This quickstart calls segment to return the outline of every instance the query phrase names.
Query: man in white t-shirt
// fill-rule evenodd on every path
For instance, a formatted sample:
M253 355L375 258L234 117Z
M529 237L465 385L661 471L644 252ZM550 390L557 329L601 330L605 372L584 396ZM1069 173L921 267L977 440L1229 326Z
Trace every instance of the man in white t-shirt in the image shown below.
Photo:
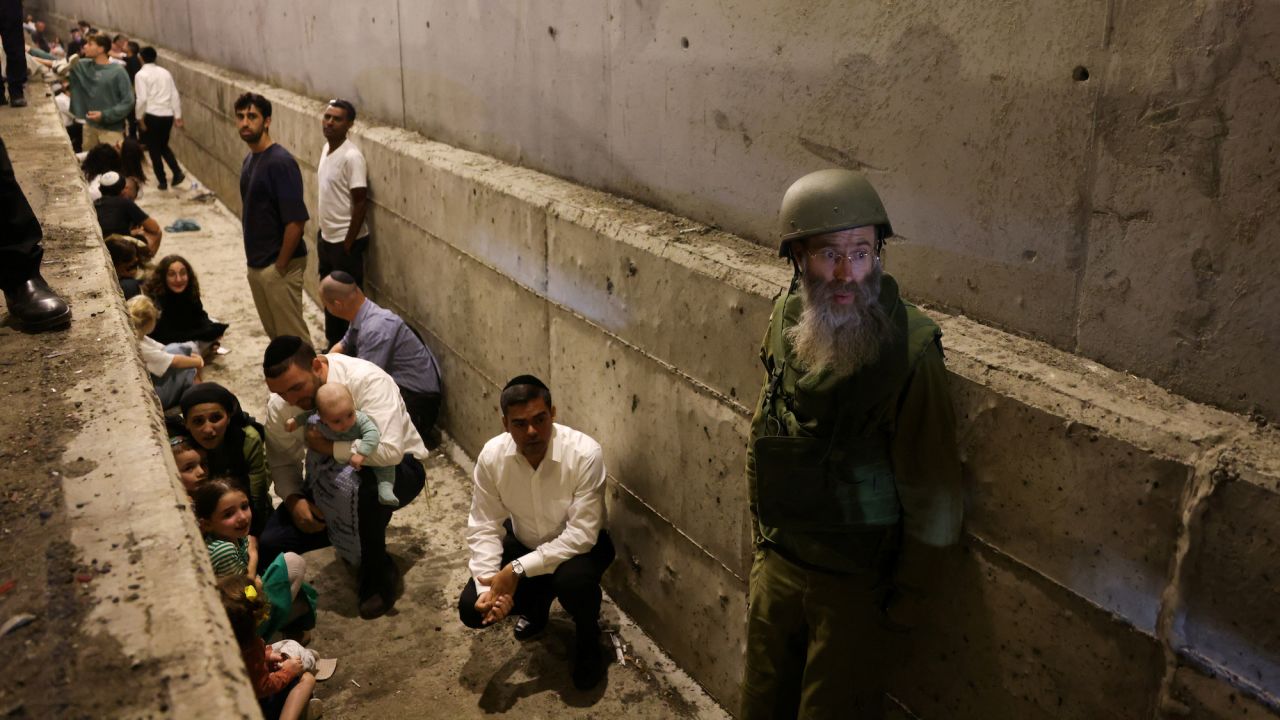
M322 130L327 142L323 147L318 167L318 185L319 231L317 241L319 272L322 279L335 271L343 271L351 275L362 289L364 280L364 256L369 243L369 231L365 222L368 194L366 163L361 151L347 137L356 117L356 110L348 100L335 99L328 102L322 117ZM339 342L346 333L348 322L325 311L325 334L329 346Z

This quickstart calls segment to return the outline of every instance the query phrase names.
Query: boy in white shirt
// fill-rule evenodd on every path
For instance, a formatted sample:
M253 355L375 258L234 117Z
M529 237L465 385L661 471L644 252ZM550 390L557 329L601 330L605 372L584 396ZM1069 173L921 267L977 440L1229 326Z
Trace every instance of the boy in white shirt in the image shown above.
M135 112L138 118L143 141L151 156L153 170L160 190L166 190L168 186L165 170L165 162L171 168L173 185L176 189L186 179L169 145L170 135L173 127L184 128L181 109L181 99L171 74L165 69L156 64L157 53L154 47L147 46L141 49L137 55L143 64L134 78L135 96Z

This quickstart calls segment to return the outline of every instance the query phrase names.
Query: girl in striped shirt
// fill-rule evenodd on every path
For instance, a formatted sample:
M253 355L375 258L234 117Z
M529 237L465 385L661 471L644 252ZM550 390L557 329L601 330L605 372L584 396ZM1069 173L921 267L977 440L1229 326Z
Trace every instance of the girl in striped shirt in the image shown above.
M234 478L224 475L211 478L199 484L191 494L193 507L207 546L215 575L219 579L232 575L246 575L270 602L270 613L257 629L260 637L269 638L278 630L283 630L286 637L306 643L315 619L316 591L305 581L305 560L297 553L281 553L259 576L257 539L249 534L252 518L252 511L248 496Z

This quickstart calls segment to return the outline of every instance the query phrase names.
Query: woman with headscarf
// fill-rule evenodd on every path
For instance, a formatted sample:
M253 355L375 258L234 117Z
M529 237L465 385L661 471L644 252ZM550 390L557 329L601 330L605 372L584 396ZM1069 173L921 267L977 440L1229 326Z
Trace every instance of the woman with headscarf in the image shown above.
M236 396L218 383L207 382L192 386L183 395L180 404L186 431L205 451L209 476L227 474L241 482L252 506L251 534L258 535L272 511L270 496L271 479L266 457L263 426L251 416L243 411Z

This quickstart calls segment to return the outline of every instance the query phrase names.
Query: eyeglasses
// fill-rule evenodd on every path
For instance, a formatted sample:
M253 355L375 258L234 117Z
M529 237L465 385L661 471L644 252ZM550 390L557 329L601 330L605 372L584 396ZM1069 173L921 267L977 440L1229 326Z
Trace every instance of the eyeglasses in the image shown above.
M817 264L828 269L835 268L840 260L847 260L853 268L862 268L868 266L877 258L871 251L860 249L848 254L841 253L830 247L808 252L809 257Z

